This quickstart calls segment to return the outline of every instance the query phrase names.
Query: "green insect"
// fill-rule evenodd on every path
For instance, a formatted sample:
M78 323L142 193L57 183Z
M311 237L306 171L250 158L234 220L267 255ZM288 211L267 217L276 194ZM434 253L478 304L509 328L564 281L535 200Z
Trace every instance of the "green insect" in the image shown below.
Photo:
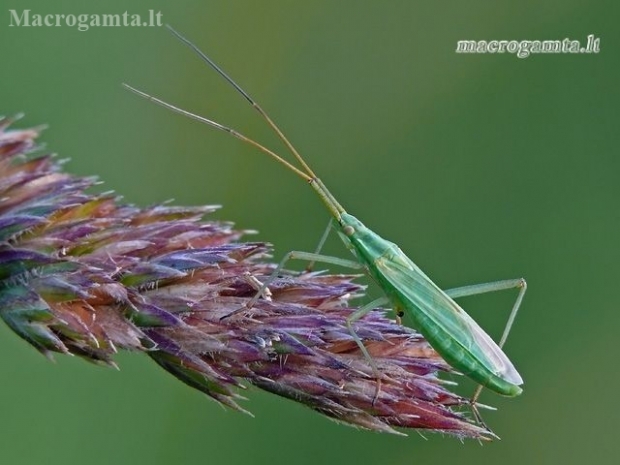
M261 287L257 294L242 311L255 304L288 260L296 259L333 264L364 270L380 287L385 295L357 310L347 318L346 323L353 338L368 361L377 380L375 399L380 395L381 374L375 362L353 328L354 323L378 305L390 304L399 318L406 314L430 344L452 367L466 375L479 384L470 402L476 417L482 422L477 410L477 401L483 386L503 395L512 397L521 394L522 378L502 350L526 291L525 279L515 279L442 290L393 243L382 238L345 210L320 180L277 126L258 104L234 81L195 45L168 26L171 32L187 45L226 80L259 112L301 165L301 170L269 149L235 130L208 119L181 109L125 84L126 88L143 97L176 112L228 133L267 154L309 183L332 215L328 228L322 237L315 253L291 252L286 255L272 275ZM453 299L457 298L514 288L520 289L499 343L495 343L491 338ZM329 233L333 225L347 247L355 257L354 261L321 255L320 251Z

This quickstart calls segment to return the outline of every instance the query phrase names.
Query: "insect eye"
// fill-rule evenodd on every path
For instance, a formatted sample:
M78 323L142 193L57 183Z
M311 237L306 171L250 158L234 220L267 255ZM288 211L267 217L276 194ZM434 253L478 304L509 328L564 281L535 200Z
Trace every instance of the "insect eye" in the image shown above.
M347 236L351 236L355 233L355 229L352 226L348 225L343 228L343 233Z

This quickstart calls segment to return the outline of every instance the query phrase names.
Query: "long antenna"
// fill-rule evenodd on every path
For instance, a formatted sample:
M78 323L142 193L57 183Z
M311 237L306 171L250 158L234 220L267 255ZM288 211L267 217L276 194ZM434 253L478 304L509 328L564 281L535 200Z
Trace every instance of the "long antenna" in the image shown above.
M293 145L268 115L252 97L245 91L212 60L193 43L174 29L170 25L166 24L167 29L190 48L205 62L209 65L222 77L238 91L258 112L266 121L295 157L302 166L306 173L313 179L317 177Z
M227 133L240 140L253 146L274 159L310 183L313 178L284 159L271 150L259 143L239 132L231 128L204 117L198 115L182 109L153 96L137 89L125 83L121 83L124 87L137 95L175 112L210 126L216 129Z

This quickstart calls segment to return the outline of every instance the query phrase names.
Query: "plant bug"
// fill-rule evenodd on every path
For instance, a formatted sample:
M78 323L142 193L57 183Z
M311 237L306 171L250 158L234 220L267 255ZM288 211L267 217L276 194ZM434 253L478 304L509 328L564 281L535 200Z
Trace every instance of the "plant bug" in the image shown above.
M381 375L378 367L354 329L353 324L378 305L390 304L398 316L407 315L415 327L450 365L478 383L470 404L478 420L483 423L477 411L477 401L483 386L508 397L518 396L522 391L523 380L512 363L502 350L526 291L526 281L521 278L467 286L446 290L440 289L397 245L382 238L345 210L330 192L282 132L255 100L195 45L169 26L169 30L196 53L243 96L259 113L291 152L302 168L296 167L268 148L231 128L179 108L125 84L124 86L138 95L176 112L227 133L265 153L309 183L331 214L331 221L315 252L291 252L286 255L277 268L244 310L252 306L261 296L289 259L296 259L340 265L362 270L376 282L383 291L384 296L358 309L345 320L353 338L368 361L377 379L377 398L380 392ZM514 288L519 291L500 341L496 343L453 299ZM332 224L356 260L349 260L322 255L320 251Z

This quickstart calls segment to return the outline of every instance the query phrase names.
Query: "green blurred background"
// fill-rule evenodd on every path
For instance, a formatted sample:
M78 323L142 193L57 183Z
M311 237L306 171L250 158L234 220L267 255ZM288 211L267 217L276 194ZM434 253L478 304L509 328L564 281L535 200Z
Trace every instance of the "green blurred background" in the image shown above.
M95 28L83 33L72 27L9 28L8 8L43 13L146 13L150 7L203 48L258 99L302 151L345 206L381 234L394 240L443 287L525 276L530 287L506 350L526 380L524 396L508 400L487 392L481 400L499 408L485 418L503 440L482 446L432 434L402 438L360 431L335 424L301 406L249 388L245 405L256 415L254 419L225 410L164 373L143 355L120 354L121 372L99 368L64 356L53 365L0 325L0 462L8 464L329 463L340 464L485 463L618 463L620 451L617 402L620 313L617 302L620 215L618 178L619 36L617 2L591 1L452 2L208 1L3 1L0 13L0 113L27 112L20 127L49 123L43 138L50 150L71 158L66 170L79 175L96 174L129 202L146 205L174 198L178 204L223 203L218 217L261 232L258 238L275 243L277 258L290 249L313 249L328 217L308 186L239 142L136 98L119 86L123 80L191 110L208 115L275 146L276 140L249 106L163 28ZM454 50L459 39L581 39L590 33L602 38L600 55L537 55L523 60L511 55L456 55ZM462 304L493 336L500 333L515 294L468 298ZM343 247L334 239L327 252L347 256Z

